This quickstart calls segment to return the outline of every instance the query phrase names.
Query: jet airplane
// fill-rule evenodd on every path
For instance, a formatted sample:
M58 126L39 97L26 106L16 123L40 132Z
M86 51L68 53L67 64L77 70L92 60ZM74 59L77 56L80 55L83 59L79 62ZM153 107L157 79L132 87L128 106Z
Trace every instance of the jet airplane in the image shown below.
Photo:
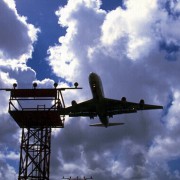
M72 106L65 108L63 114L68 115L70 116L68 117L77 117L81 116L86 117L90 117L90 119L93 119L98 116L101 122L102 123L92 124L89 126L93 126L106 127L111 126L122 125L125 123L110 123L108 118L112 118L114 114L115 115L120 114L135 113L139 110L164 109L163 108L163 106L161 106L145 104L143 99L141 99L139 103L129 102L125 100L127 99L123 96L121 100L110 99L105 97L104 94L101 78L95 73L91 72L89 76L89 83L93 98L89 100L79 103L77 103L74 99L72 102Z

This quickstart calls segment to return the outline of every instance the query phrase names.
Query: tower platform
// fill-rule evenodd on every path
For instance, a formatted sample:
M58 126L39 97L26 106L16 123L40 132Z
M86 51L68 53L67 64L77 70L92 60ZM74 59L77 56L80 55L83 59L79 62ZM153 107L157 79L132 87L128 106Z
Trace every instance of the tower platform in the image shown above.
M60 115L60 110L65 107L64 102L61 95L61 91L58 89L11 89L10 99L9 104L9 112L10 114L19 126L21 128L41 128L45 127L54 128L63 128L64 126L64 116Z
M64 126L64 122L60 117L59 112L55 110L56 111L51 111L47 110L41 111L30 110L18 111L14 110L16 111L9 111L10 114L19 126L21 128L37 128L41 127L41 128L45 127L58 128L63 128Z

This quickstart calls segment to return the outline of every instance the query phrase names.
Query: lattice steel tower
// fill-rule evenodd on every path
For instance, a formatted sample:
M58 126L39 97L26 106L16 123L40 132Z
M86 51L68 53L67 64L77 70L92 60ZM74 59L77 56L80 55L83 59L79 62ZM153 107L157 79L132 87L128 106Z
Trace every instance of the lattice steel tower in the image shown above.
M36 180L49 180L50 173L49 170L50 164L51 142L51 128L64 128L64 115L61 115L61 111L65 106L62 94L62 91L69 89L81 89L76 87L74 88L57 88L56 82L53 89L36 89L37 85L35 82L33 85L34 89L16 89L16 84L12 85L15 87L12 89L0 89L3 90L10 91L9 110L10 114L22 130L21 144L20 149L20 155L19 174L18 179L21 180L31 179Z

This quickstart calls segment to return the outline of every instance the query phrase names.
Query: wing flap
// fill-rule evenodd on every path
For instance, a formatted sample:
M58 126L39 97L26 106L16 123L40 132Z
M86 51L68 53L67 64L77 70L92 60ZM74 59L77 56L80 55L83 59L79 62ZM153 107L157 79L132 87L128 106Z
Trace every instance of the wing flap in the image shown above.
M88 126L102 127L105 127L104 124L98 123L96 124L92 124ZM108 126L113 126L124 125L124 123L109 123Z
M96 117L97 115L97 113L95 112L70 112L69 115L69 117L80 117L78 116L87 117Z
M159 109L163 109L163 106L159 106L155 105L143 104L145 105L139 105L137 108L137 110L150 110Z
M65 107L62 113L62 114L67 115L69 115L71 117L76 117L80 116L87 117L96 117L97 115L96 109L96 105L93 99L92 99L85 101L71 106L66 108Z
M159 109L163 109L163 106L154 105L146 104L137 103L131 102L127 102L129 101L124 102L120 100L111 99L107 98L104 98L104 102L106 105L107 115L111 116L113 115L122 114L131 113L135 113L140 110L148 110Z

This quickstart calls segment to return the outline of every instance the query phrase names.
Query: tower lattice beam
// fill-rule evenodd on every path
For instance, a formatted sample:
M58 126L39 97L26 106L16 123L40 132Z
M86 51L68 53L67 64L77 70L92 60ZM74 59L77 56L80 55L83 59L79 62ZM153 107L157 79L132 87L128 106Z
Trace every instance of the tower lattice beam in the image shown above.
M49 178L49 168L50 162L51 142L51 128L24 128L22 129L21 150L20 157L19 176L18 180L24 180L30 178L35 180L36 179L48 180Z

